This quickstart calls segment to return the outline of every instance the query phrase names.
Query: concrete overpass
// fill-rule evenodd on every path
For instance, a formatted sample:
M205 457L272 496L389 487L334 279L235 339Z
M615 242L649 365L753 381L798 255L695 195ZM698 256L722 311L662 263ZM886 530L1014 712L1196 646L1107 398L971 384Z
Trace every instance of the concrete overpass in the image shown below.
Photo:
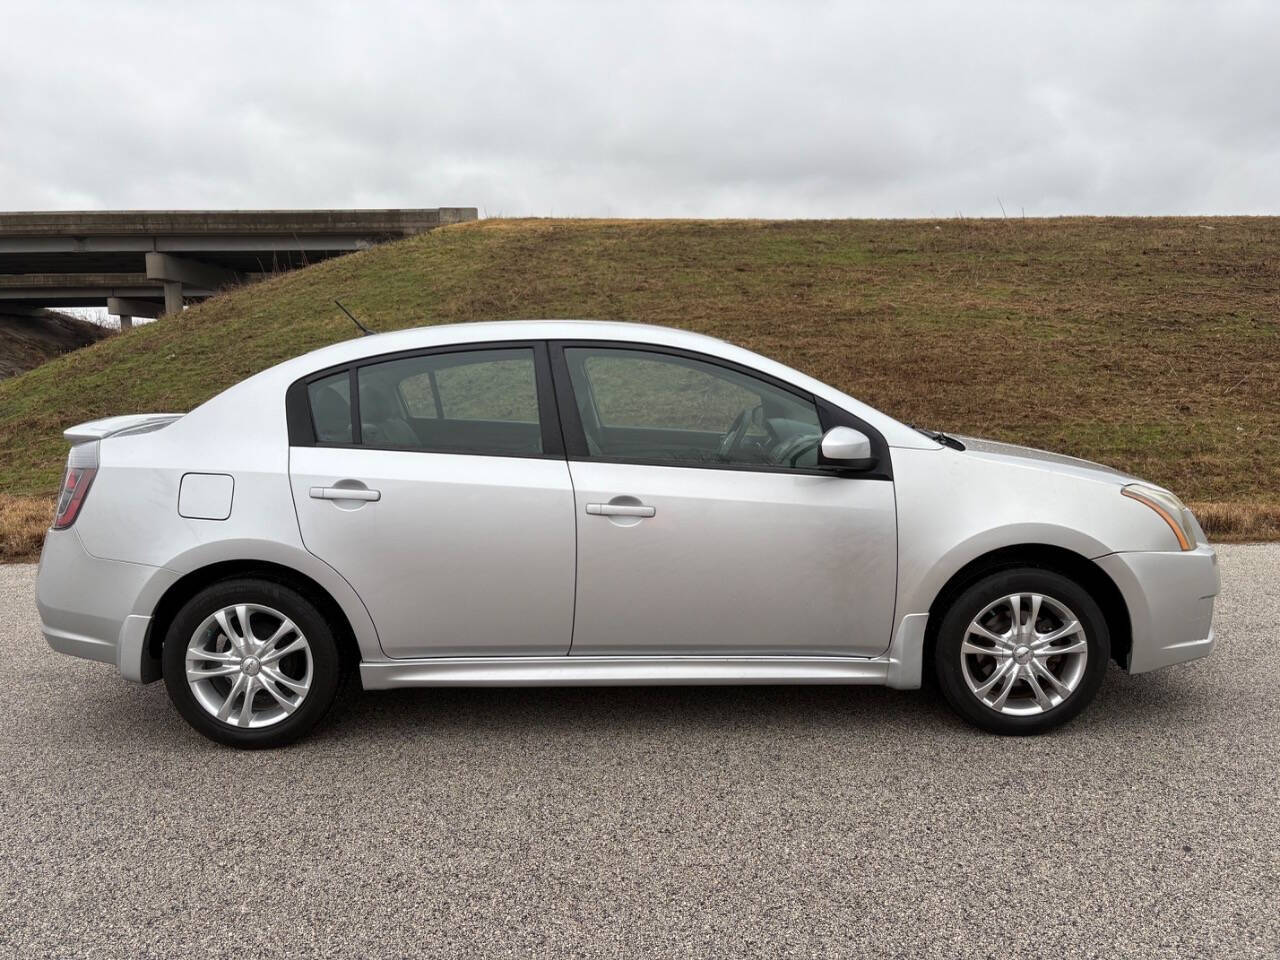
M186 301L204 298L230 286L448 224L477 219L477 208L448 207L428 209L260 211L121 211L0 213L0 309L7 313L33 312L52 307L103 306L127 328L135 317L156 317L179 312Z

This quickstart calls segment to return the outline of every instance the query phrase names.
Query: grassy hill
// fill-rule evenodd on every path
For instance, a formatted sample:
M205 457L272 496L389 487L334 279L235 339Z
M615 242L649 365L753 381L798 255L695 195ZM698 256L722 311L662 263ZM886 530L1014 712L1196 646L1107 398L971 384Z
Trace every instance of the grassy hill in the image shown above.
M25 372L59 355L85 346L112 335L111 330L67 314L46 310L33 314L19 314L6 309L4 303L0 303L0 380Z
M57 359L0 386L0 555L29 555L37 543L66 455L59 431L68 424L115 413L188 409L257 370L356 332L331 301L337 296L377 330L433 323L529 317L588 317L661 323L714 334L777 358L907 421L1056 449L1132 470L1194 501L1217 537L1280 537L1280 218L1047 219L1041 220L833 221L488 221L456 226L332 261L225 294L174 318L142 327Z

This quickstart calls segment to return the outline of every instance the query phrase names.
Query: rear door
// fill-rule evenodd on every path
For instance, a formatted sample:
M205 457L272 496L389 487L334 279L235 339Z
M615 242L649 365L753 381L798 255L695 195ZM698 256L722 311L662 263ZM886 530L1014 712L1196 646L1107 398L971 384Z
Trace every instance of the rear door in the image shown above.
M876 472L843 476L819 465L817 447L824 429L849 416L771 378L709 358L661 348L613 343L551 345L575 491L578 528L577 598L572 655L715 655L878 656L889 646L896 581L896 516L888 450L882 438L874 437L883 459ZM869 425L848 423L875 434Z
M473 656L564 655L571 643L574 579L574 500L555 413L545 346L534 342L474 345L374 358L315 375L290 389L291 483L303 539L308 549L337 569L359 594L374 620L384 652L395 658Z

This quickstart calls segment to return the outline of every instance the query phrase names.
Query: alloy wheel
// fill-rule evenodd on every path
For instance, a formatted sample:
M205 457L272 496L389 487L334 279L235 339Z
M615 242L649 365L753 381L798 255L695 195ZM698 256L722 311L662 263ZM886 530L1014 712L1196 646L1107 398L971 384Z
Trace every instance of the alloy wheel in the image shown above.
M310 645L300 629L286 615L261 604L241 603L219 609L204 620L191 637L186 650L185 669L187 682L196 700L205 711L220 722L243 728L265 728L285 720L301 706L311 687L314 665Z
M1024 592L1007 595L987 605L969 624L961 645L961 671L971 693L985 706L1003 715L1026 716L1044 713L1060 705L1074 693L1084 677L1088 654L1088 643L1084 628L1078 617L1060 601L1040 593Z

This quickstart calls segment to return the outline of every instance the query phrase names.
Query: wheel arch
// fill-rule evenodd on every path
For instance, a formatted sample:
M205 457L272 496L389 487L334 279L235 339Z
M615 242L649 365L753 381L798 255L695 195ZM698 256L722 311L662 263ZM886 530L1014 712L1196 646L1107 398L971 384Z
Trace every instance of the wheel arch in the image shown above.
M164 638L174 618L185 603L206 587L228 580L250 578L263 580L291 588L311 602L333 628L342 656L348 667L354 669L361 660L361 650L355 630L345 610L327 589L310 576L284 564L260 559L233 559L213 562L190 571L171 584L161 596L153 611L146 647L147 654L156 661L160 659Z
M1132 626L1128 608L1120 589L1108 574L1090 559L1074 551L1057 545L1031 542L1010 545L991 550L968 561L947 580L935 596L930 606L924 640L923 663L932 664L939 629L946 610L969 586L991 573L1010 568L1031 567L1050 570L1073 579L1088 591L1098 603L1106 619L1111 642L1111 656L1116 663L1127 670L1132 646Z

